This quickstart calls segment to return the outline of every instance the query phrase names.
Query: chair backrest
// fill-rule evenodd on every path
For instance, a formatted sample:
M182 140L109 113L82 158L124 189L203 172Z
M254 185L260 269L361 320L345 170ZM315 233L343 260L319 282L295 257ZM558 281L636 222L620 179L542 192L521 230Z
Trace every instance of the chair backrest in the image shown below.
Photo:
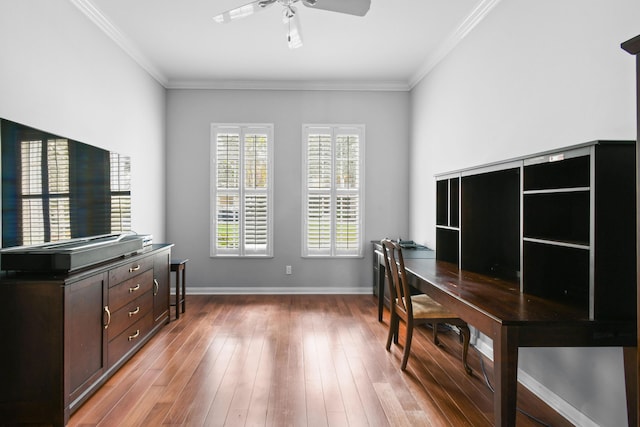
M395 309L408 317L412 317L411 293L405 269L402 250L399 244L389 239L384 239L381 241L385 262L387 280L389 284L391 301L390 302L392 309Z

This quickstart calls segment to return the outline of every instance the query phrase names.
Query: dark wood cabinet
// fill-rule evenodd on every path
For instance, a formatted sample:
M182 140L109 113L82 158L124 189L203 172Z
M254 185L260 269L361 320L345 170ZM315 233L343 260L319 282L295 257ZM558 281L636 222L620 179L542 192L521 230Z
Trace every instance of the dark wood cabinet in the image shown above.
M445 174L437 177L436 259L456 263L461 269L518 283L521 292L573 306L591 320L627 320L636 319L636 216L635 143L631 141L595 141L561 149ZM459 206L460 227L442 223L443 218L453 216L442 213L454 206ZM460 185L453 194L459 194L460 200L456 205L441 193L459 179Z
M154 245L139 254L111 261L67 275L24 274L12 273L4 276L0 282L0 288L5 299L0 315L3 328L2 337L3 349L0 353L2 368L0 379L3 385L0 389L0 425L31 424L64 426L72 413L112 375L169 320L169 265L171 245Z

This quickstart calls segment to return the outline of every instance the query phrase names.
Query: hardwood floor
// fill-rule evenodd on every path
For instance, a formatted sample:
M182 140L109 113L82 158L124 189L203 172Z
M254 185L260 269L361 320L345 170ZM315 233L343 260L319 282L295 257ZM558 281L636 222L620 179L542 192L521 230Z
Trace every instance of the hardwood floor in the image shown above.
M388 315L382 323L377 322L377 300L372 296L342 295L279 296L188 296L186 313L169 324L137 354L70 418L69 426L424 426L491 426L493 422L492 395L482 377L478 352L470 350L469 361L475 373L469 377L462 368L460 344L455 333L441 333L442 347L436 347L431 340L431 331L421 327L416 329L406 373L400 372L401 348L395 345L390 353L385 350ZM568 422L522 388L519 392L519 405L549 425L570 426ZM542 426L519 412L517 426ZM492 379L491 362L485 361L488 377Z

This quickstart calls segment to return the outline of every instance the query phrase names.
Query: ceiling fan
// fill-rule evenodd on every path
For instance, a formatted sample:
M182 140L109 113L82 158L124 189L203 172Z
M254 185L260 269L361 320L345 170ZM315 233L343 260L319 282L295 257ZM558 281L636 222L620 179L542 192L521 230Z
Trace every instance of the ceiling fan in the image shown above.
M220 14L213 17L214 21L218 23L228 23L266 9L275 3L280 4L283 8L283 21L287 26L287 39L289 48L294 49L302 46L302 37L296 7L293 5L300 2L306 7L348 14L358 16L364 16L369 10L371 0L256 0L239 7L225 11Z

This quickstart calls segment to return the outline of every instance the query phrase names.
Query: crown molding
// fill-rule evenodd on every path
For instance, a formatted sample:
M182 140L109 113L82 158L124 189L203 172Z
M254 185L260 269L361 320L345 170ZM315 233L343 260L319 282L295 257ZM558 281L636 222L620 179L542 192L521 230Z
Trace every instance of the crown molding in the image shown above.
M130 39L126 36L114 25L110 21L90 0L68 0L74 5L99 28L147 72L162 85L166 87L168 80L158 68L142 54Z
M280 90L325 91L398 91L405 92L410 90L409 84L403 81L300 81L278 80L240 80L236 81L230 80L190 80L178 81L171 80L164 86L168 89L204 89L227 90Z
M447 36L427 59L417 73L413 75L408 84L411 89L414 87L446 57L488 14L501 0L481 0L474 9L456 28L449 36Z

